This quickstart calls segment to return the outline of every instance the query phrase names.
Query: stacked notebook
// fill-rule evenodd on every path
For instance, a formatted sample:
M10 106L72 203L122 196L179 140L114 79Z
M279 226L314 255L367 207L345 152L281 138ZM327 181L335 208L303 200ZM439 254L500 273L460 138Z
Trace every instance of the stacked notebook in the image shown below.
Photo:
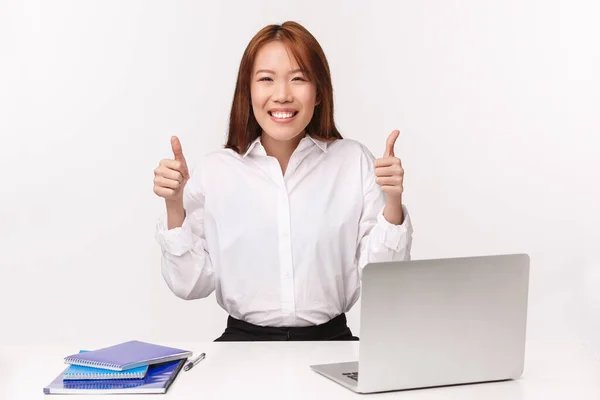
M44 394L117 394L140 393L166 393L171 384L181 369L186 359L192 355L191 351L169 347L138 341L129 341L120 344L92 351L81 350L79 353L68 356L63 360L70 365L44 389Z

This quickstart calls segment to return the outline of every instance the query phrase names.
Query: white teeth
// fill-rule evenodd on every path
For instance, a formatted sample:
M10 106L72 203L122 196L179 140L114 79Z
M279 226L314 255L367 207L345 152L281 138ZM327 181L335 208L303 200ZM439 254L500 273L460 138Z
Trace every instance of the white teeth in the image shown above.
M272 116L279 119L291 118L294 114L295 113L272 113Z

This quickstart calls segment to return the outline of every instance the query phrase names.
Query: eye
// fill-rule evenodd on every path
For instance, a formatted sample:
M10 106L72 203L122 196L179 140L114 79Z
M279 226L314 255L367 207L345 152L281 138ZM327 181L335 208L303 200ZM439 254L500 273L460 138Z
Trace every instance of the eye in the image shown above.
M292 81L296 80L303 81L307 81L302 77L296 77L292 79Z
M258 80L259 81L271 81L273 80L269 77L263 77Z

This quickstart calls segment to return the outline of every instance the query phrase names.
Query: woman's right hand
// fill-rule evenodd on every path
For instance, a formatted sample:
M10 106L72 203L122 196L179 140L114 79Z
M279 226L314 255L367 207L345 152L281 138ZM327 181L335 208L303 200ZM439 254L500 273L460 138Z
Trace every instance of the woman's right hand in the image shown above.
M182 201L184 188L190 177L186 161L183 155L181 143L177 137L173 136L171 139L171 145L175 159L164 159L160 161L159 165L154 172L154 191L156 195L165 199L169 203Z

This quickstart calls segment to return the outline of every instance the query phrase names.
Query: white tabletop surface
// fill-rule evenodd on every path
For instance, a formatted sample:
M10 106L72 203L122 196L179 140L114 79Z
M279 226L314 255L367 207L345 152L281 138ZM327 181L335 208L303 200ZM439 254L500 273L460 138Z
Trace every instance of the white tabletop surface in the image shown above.
M192 350L196 354L206 352L208 357L189 372L181 371L166 395L110 395L111 399L121 398L152 399L162 398L177 399L339 399L365 397L388 399L478 399L494 400L499 399L578 399L600 399L600 361L576 342L546 342L538 340L527 346L525 371L520 380L362 395L356 394L310 370L308 365L315 364L356 360L358 353L359 342L343 342L217 343L212 342L198 343L160 343ZM43 387L49 383L66 367L62 358L78 350L77 344L65 346L49 345L0 347L0 399L7 400L54 398L101 398L107 396L95 395L43 395Z

